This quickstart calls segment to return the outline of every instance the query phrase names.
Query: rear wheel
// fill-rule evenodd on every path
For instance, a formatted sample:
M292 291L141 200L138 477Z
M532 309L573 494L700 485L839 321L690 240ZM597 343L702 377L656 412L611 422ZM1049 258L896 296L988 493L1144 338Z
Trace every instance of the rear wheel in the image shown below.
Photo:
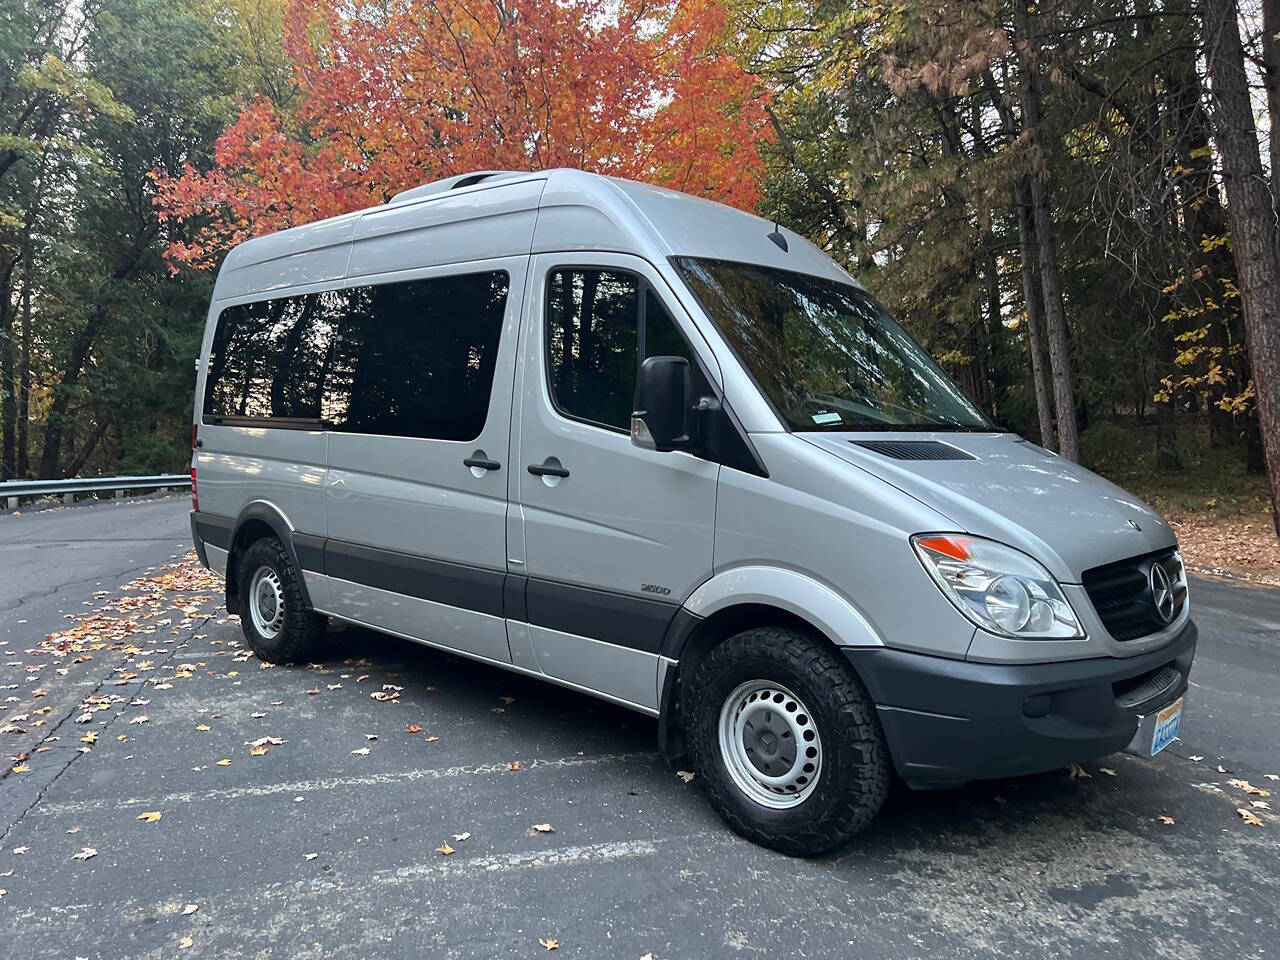
M296 570L282 544L272 536L255 541L247 548L240 560L240 613L243 632L250 647L258 658L273 663L288 663L306 660L322 647L328 619L306 607L300 573Z
M883 734L868 694L849 664L823 639L785 627L760 627L740 633L713 649L699 666L687 690L686 733L697 770L712 805L732 829L755 842L792 855L813 855L845 843L874 818L888 793L891 769Z

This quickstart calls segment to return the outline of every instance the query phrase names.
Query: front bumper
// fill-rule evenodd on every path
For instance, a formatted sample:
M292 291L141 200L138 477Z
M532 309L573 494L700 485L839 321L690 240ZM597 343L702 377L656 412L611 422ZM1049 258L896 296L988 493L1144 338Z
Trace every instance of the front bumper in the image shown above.
M1136 732L1139 717L1174 700L1185 692L1198 636L1195 624L1189 620L1175 639L1161 649L1128 658L1103 658L1036 664L987 664L952 660L884 648L845 648L846 654L864 682L877 708L896 769L914 787L954 786L967 781L1035 773L1113 753L1126 747Z

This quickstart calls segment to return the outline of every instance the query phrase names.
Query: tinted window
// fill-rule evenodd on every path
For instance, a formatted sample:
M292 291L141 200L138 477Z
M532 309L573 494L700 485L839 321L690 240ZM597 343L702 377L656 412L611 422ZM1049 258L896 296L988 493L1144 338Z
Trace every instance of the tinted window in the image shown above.
M504 272L489 272L350 289L324 400L323 417L337 430L461 441L476 439L486 420L510 277Z
M218 417L281 418L319 419L332 338L339 312L333 293L264 301L228 307L220 314L211 351L206 388L205 413Z
M506 272L490 272L330 291L228 307L220 314L211 351L206 387L205 414L222 418L284 418L320 421L338 430L452 440L472 440L480 434L486 418L509 283Z
M639 278L632 274L601 270L555 270L549 275L547 290L547 369L552 396L558 409L567 416L622 430L629 430L637 368L637 317L640 287Z

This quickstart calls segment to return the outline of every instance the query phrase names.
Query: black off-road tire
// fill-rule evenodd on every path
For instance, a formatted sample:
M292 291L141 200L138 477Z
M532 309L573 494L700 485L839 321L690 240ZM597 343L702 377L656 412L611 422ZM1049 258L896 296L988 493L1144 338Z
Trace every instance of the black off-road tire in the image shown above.
M240 616L243 632L250 648L261 661L282 664L305 662L324 646L328 618L309 609L305 602L300 573L295 567L283 545L274 537L264 537L252 543L244 552L239 561ZM250 594L254 573L264 566L272 568L279 579L284 601L283 623L274 637L264 636L256 627L249 609L253 599Z
M856 673L832 645L819 637L785 627L758 627L739 633L713 649L698 667L682 698L686 736L698 777L713 807L735 832L759 844L793 856L812 856L844 845L876 816L888 793L893 767L873 702ZM722 706L740 684L754 680L772 681L788 688L806 705L821 739L822 760L816 785L804 801L785 809L774 809L752 798L732 780L720 747L719 726Z

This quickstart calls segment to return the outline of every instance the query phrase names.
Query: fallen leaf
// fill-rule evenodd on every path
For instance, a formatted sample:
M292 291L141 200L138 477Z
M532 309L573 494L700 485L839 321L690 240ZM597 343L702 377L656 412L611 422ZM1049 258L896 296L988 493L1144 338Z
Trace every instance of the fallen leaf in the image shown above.
M1243 791L1247 794L1263 797L1270 797L1270 791L1265 789L1259 788L1252 785L1246 780L1238 779L1232 779L1228 781L1229 785Z
M130 719L129 722L131 724L140 724L144 723L149 722L149 717L146 715L139 715Z
M463 842L469 839L471 835L470 832L464 832L453 835L453 839L457 842Z
M182 949L186 949L191 947L194 945L194 941L192 937L188 936L180 939L179 946Z
M532 831L539 833L551 833L555 832L555 828L549 823L533 824Z
M559 941L554 938L539 938L539 943L548 951L556 950L560 945Z
M304 855L304 858L307 862L318 858L318 853L309 853Z
M521 772L524 768L520 761L513 761L507 764L507 770L511 772Z
M1159 820L1165 825L1173 825L1175 822L1174 818L1170 817L1166 815L1160 815Z
M1264 774L1265 778L1271 781L1280 781L1280 775L1274 774Z
M26 854L30 850L29 846L21 845L22 846L15 847L12 852L16 855L22 855Z
M509 705L515 702L515 698L508 696L500 696L499 698L504 704Z
M230 765L232 761L228 758L224 758L217 761L216 762L217 765L224 766Z
M1073 763L1068 765L1067 770L1069 775L1069 779L1072 780L1087 778L1091 778L1091 776L1079 763Z
M1100 772L1106 775L1114 777L1117 776L1116 772L1112 769L1103 767L1100 768Z
M196 726L196 731L207 732L211 730L210 726L206 724L200 724Z
M1222 765L1220 763L1217 767L1217 772L1225 774L1231 772L1226 768Z
M91 744L95 744L98 738L98 733L92 731L87 733L82 737L80 738L80 742Z
M270 736L264 736L246 744L252 747L277 746L283 745L286 741L282 738Z
M440 847L436 848L436 852L446 856L454 854L456 852L454 848L449 845L448 842L444 842Z
M1187 758L1193 762L1198 762L1202 761L1205 757L1198 755L1191 755Z
M30 771L29 765L25 764L20 764L12 767L12 772L18 774L25 773Z
M692 772L684 770L677 770L677 775L685 784L692 782L695 778L695 774Z
M406 733L413 734L420 733L422 728L416 724L409 724L406 728Z
M73 859L82 860L87 860L98 855L98 851L94 848L90 847L83 847L81 850L72 856Z
M396 701L399 696L399 692L388 693L383 691L373 691L370 695L371 698L381 702Z
M1270 809L1270 805L1268 801L1262 800L1254 800L1250 802L1250 806L1254 808L1263 809Z
M162 818L162 811L145 811L137 816L137 820L147 823L152 823L158 821Z
M262 756L267 754L269 748L266 746L261 746L257 747L252 747L249 752L251 756Z
M199 908L197 904L187 904L182 911L182 915L187 916L194 914Z
M362 748L351 750L351 755L357 755L362 756L370 754L370 750L367 746Z
M434 735L429 735L425 738L425 742L431 743L439 741L439 737Z
M1246 808L1241 807L1236 809L1245 824L1259 826L1264 826L1263 821L1256 815Z
M313 688L305 691L307 695L312 696L319 695L321 691L317 688Z
M366 740L371 741L376 741L379 737L375 734L365 734Z

